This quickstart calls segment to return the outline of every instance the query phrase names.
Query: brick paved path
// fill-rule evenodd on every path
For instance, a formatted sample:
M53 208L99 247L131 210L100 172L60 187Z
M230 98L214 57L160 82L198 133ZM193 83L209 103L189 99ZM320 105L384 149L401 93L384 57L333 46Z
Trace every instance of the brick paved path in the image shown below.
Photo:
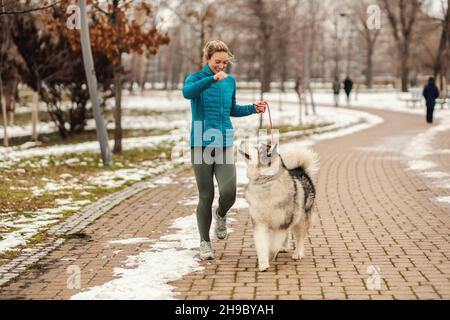
M406 168L404 158L398 150L414 137L428 128L423 117L384 111L366 110L384 118L386 123L353 135L320 142L313 147L321 157L321 169L318 179L317 220L306 245L306 257L299 262L292 261L289 254L280 254L267 273L258 273L250 221L244 208L234 216L233 230L227 240L213 242L217 260L210 262L201 262L205 270L191 273L172 283L180 299L450 299L450 206L433 200L438 196L450 196L448 189L439 189L432 180ZM81 267L82 289L102 284L113 279L113 268L122 266L126 257L142 251L148 244L106 246L108 241L124 238L145 237L157 239L166 232L171 221L177 217L191 215L195 207L177 204L179 200L195 196L196 188L191 179L192 174L189 169L175 179L177 183L145 190L120 204L83 230L91 237L87 239L70 239L16 281L0 288L0 297L8 299L67 299L80 290L67 289L66 268L74 263ZM371 265L380 269L381 290L368 290L366 283ZM450 172L450 154L446 152L429 157L439 166L434 171ZM449 132L442 132L432 141L436 149L450 149ZM384 144L384 150L380 150L379 144Z

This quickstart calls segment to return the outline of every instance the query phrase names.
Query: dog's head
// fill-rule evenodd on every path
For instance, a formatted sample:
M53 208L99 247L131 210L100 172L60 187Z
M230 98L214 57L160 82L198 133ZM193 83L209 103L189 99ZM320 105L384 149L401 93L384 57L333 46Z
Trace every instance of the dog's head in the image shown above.
M277 174L281 168L281 160L280 156L278 152L278 144L274 145L273 147L269 145L263 144L258 147L249 145L251 144L243 141L239 148L239 152L244 158L246 162L247 166L247 175L250 181L256 180L262 176L272 176Z

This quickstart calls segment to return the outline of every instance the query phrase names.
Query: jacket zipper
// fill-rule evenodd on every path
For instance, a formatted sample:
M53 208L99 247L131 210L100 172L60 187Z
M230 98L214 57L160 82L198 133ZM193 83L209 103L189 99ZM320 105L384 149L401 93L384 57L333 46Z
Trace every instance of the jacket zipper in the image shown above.
M221 117L220 115L221 123L221 132L222 136L224 136L223 123L223 112L224 114L223 107L223 91L222 82L223 81L219 82L220 89L221 103ZM226 144L226 141L223 141L223 146L227 145ZM226 140L226 136L225 134L225 138Z

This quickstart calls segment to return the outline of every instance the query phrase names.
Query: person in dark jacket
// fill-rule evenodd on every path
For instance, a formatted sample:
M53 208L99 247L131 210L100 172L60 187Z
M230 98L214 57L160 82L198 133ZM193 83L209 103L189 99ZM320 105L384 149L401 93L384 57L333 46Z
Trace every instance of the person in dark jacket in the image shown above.
M338 77L336 76L332 84L332 88L334 96L335 106L338 107L339 105L339 96L341 88L341 85Z
M440 95L439 90L436 85L433 77L429 77L428 84L424 87L423 94L424 97L426 101L427 112L426 119L428 123L433 123L433 115L436 102L436 100L439 96Z
M349 76L348 75L344 81L344 90L346 94L347 98L347 104L351 103L350 102L350 94L352 90L354 82L353 84L353 82Z

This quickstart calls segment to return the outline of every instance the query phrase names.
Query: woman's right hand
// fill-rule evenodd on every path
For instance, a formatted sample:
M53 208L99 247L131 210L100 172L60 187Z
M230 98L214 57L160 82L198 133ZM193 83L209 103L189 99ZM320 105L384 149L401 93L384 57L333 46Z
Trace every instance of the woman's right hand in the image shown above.
M227 78L228 76L225 72L221 71L219 72L214 76L214 80L217 81L221 81Z

